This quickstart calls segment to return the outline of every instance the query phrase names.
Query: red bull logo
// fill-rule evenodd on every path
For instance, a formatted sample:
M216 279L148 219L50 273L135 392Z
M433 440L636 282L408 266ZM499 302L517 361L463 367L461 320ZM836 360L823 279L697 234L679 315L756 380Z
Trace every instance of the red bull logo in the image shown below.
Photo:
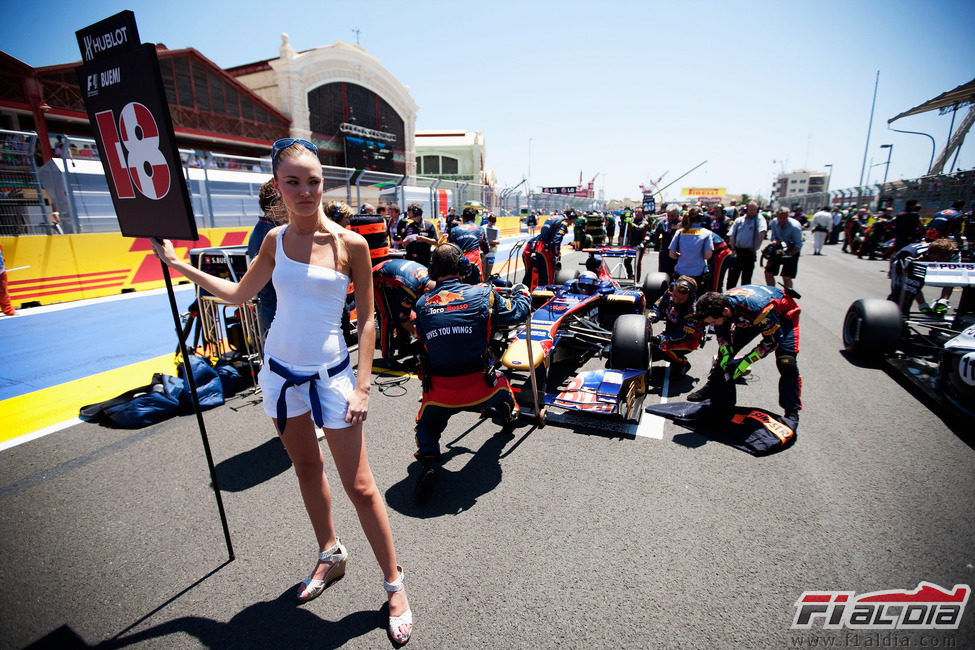
M428 297L426 303L428 305L447 305L455 301L463 300L463 295L447 290L441 290L441 291Z

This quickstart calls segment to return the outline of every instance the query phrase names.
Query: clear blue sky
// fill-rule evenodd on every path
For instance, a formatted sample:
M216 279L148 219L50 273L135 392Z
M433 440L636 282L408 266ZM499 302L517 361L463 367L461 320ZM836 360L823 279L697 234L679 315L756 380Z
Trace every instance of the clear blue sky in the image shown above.
M876 71L880 79L867 162L871 181L882 179L888 152L878 145L894 144L888 178L913 178L926 172L932 149L927 137L887 132L886 120L975 77L975 3L970 0L909 1L731 2L686 0L682 2L509 2L345 2L159 1L101 2L4 0L1 50L35 67L80 60L74 31L124 9L134 10L142 40L175 48L193 47L222 68L277 57L283 31L297 51L356 39L404 85L419 107L417 128L480 131L485 135L488 167L494 169L501 186L515 184L530 172L533 186L568 185L594 177L609 198L637 197L639 185L664 174L663 185L704 160L709 162L664 193L676 198L683 186L726 187L730 193L767 194L777 170L833 166L832 189L855 186L860 178ZM934 113L901 119L893 127L933 134L939 152L947 138L951 116ZM975 137L973 133L958 157L958 169L975 167Z

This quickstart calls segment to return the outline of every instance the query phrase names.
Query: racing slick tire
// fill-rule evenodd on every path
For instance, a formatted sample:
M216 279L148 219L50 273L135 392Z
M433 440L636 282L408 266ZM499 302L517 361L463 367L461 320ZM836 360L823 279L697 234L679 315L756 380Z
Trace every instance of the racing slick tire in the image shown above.
M578 269L566 269L557 269L555 273L554 284L561 286L568 282L572 281L579 277L580 273Z
M648 370L650 363L649 330L649 319L641 314L622 314L615 320L612 331L610 353L608 363L608 368L620 370L629 368L633 369Z
M880 299L860 299L851 304L844 318L842 336L846 351L856 358L871 361L877 360L885 353L894 349L901 337L903 329L902 317L899 307L891 301Z
M646 300L646 304L649 309L667 290L670 284L670 278L668 274L663 272L648 272L644 279L642 286L642 290Z

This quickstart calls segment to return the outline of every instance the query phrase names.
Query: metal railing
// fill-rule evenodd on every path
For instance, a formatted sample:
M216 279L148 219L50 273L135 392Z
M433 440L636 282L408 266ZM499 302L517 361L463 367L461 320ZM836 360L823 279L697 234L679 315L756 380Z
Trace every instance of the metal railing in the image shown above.
M52 144L57 155L38 170L34 168L24 172L22 183L32 183L37 188L32 194L39 196L41 186L59 210L64 233L118 232L118 225L103 168L93 139L54 134ZM598 201L574 197L536 194L530 197L522 192L498 192L495 188L475 183L417 176L411 177L368 170L323 166L325 200L341 200L358 210L365 202L378 206L382 190L400 185L450 191L450 205L459 213L468 202L478 202L500 215L518 215L526 207L544 214L567 209L585 210L597 207ZM271 177L270 159L245 157L194 150L180 149L181 161L193 211L199 227L210 228L249 226L260 216L258 200L260 186ZM23 225L25 218L9 219L12 225L1 234L52 233L49 219L45 220L42 213L35 220L39 224L30 229ZM26 133L27 141L17 141L25 160L33 162L36 134ZM5 163L3 167L13 173L19 167Z
M0 235L50 234L58 232L58 224L46 199L39 178L35 161L36 133L0 130L0 196Z

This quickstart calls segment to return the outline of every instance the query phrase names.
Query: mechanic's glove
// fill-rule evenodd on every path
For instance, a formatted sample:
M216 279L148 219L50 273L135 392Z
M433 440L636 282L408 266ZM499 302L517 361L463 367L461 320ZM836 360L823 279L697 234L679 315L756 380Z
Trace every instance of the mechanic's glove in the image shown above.
M650 323L655 323L660 321L661 319L660 315L656 313L650 313L648 317Z
M739 360L732 374L732 379L736 379L744 375L751 364L761 358L761 356L757 351L753 351L745 357Z
M650 337L650 342L652 346L660 347L662 342L662 337L658 335L655 335Z
M734 353L731 345L724 345L719 348L716 364L723 370L727 370L730 362L733 359Z
M527 286L521 283L519 283L512 286L511 290L512 294L520 293L526 295L530 295Z
M416 241L418 235L416 234L410 234L405 237L403 241L406 243L411 243Z

